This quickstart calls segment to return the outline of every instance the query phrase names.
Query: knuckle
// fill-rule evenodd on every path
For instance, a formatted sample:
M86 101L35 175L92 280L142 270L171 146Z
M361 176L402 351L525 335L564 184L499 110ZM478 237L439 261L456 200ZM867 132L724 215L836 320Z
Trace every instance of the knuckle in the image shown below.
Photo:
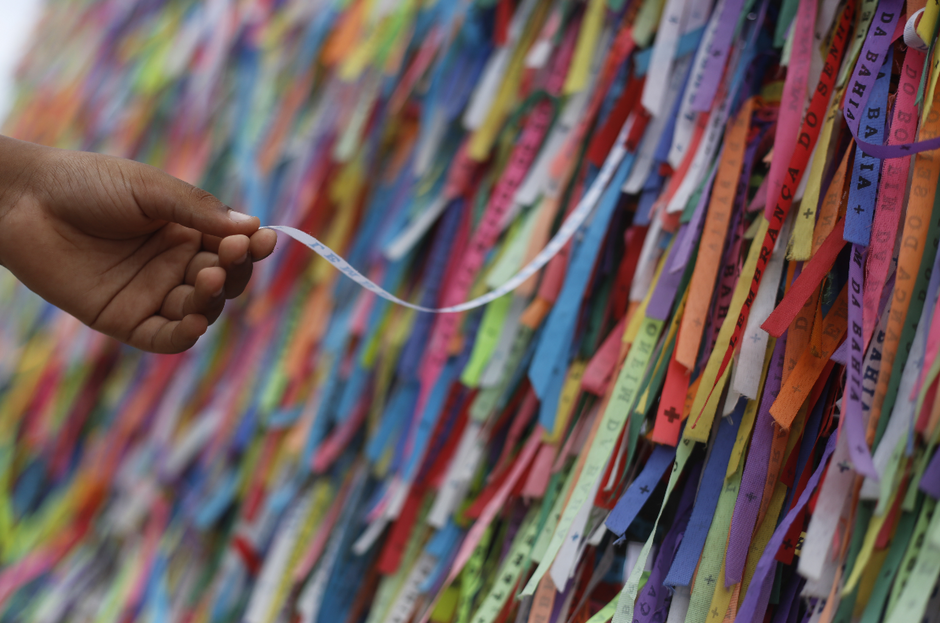
M219 210L222 205L220 201L208 192L197 187L190 187L188 200L199 211Z

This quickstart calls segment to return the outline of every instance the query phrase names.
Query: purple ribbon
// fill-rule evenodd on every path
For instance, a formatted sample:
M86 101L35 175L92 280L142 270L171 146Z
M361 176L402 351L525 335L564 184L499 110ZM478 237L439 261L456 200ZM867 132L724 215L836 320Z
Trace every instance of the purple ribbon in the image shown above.
M797 613L799 609L799 599L798 592L806 582L798 574L794 574L784 589L781 595L779 604L772 620L772 623L788 623L792 615L796 616L795 610Z
M656 319L666 321L685 271L665 271L658 281L647 307L647 316ZM689 235L690 230L688 224L682 224L676 235L676 240L671 249L667 264L673 262L675 257L678 253L680 245Z
M797 503L778 526L764 550L758 563L744 600L739 609L735 621L745 623L763 620L772 589L775 571L777 566L775 558L791 526L798 517L816 488L835 446L837 435L831 435L816 470L811 477Z
M699 462L690 470L675 514L676 520L660 546L656 561L646 584L637 598L635 610L635 623L654 623L654 621L665 621L671 599L671 592L664 585L665 578L690 518L703 464Z
M750 544L760 507L766 479L771 448L774 437L774 421L770 413L770 408L779 392L782 379L786 339L786 332L775 344L756 423L733 513L725 564L725 582L728 587L741 581Z
M687 225L689 233L681 240L676 243L676 253L670 255L670 272L681 272L688 262L695 243L698 240L705 212L705 208L709 202L711 191L718 167L714 167L704 187L692 217ZM719 162L721 156L719 152Z
M851 458L857 472L861 475L870 477L877 481L879 477L874 465L867 443L863 418L862 395L862 367L864 356L863 315L862 301L863 293L863 279L866 248L857 244L853 244L849 266L849 297L848 320L849 329L846 341L849 345L848 356L851 365L847 367L846 408L845 430Z
M883 63L883 56L889 48L900 14L903 10L903 0L881 0L849 82L844 104L843 114L853 136L857 136L864 107L869 97Z
M692 110L698 112L706 112L711 110L713 100L718 88L732 42L734 38L734 32L743 4L743 0L728 0L725 5L705 60L698 88L692 103Z
M940 136L914 143L890 145L870 143L859 138L859 128L862 112L875 82L884 55L890 47L903 6L902 0L882 0L879 5L858 60L850 80L843 113L849 129L857 144L865 153L883 160L910 156L917 153L934 150L940 148Z
M919 486L920 489L935 499L940 499L940 452L936 452L933 458L928 465L923 474Z

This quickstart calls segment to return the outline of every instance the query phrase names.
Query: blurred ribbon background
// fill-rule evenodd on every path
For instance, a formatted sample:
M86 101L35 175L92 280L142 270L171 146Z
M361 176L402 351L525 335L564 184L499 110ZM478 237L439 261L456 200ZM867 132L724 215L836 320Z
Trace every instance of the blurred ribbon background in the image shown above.
M0 272L0 621L13 623L422 622L488 623L937 621L940 614L940 454L940 313L940 192L937 2L887 0L49 0L44 7L17 1L0 8L0 60L15 58L34 14L40 17L6 98L5 135L149 162L283 231L276 254L257 266L251 285L190 352L169 356L143 354L92 331ZM436 315L415 309L450 308L482 296L479 306Z

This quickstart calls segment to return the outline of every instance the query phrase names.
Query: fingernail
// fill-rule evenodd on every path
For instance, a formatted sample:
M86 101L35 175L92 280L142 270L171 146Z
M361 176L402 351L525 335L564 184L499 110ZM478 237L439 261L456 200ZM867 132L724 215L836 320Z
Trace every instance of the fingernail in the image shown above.
M248 254L247 252L241 256L241 257L232 263L235 265L241 265L245 263L248 259Z
M213 298L217 298L221 296L224 290L224 285L217 290L217 291L212 294Z
M229 209L228 214L229 218L234 222L240 224L249 222L253 217L246 214L241 213L234 210Z

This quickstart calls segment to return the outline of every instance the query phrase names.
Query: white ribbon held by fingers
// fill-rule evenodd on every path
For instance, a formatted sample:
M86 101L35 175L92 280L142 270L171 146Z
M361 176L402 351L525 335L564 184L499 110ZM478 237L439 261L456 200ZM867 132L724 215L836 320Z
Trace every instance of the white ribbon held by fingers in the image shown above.
M626 124L594 182L548 244L528 264L501 286L484 295L458 305L440 308L430 308L412 304L393 295L360 273L344 259L311 235L290 226L267 226L263 228L282 232L311 249L359 285L387 300L418 311L433 313L457 313L480 307L513 291L549 262L565 245L593 211L602 193L625 154Z

